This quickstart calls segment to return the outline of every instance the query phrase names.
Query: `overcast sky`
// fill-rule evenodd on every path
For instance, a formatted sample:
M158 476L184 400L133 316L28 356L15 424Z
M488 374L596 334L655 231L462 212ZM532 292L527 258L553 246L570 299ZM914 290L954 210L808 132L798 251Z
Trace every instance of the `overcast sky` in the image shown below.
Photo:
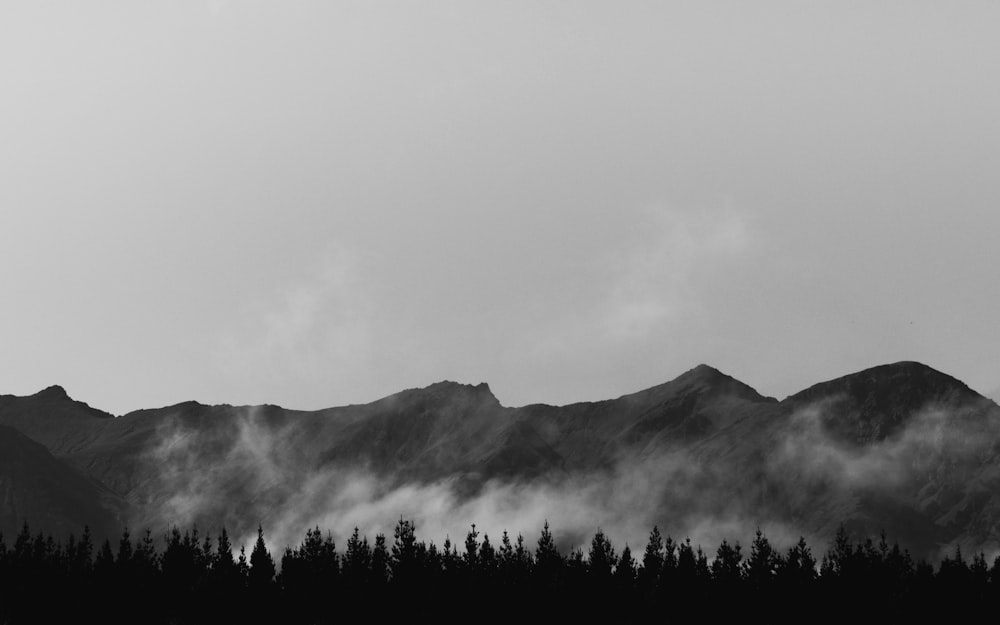
M505 406L609 398L661 383L704 361L772 396L783 397L809 384L889 361L920 360L988 393L1000 386L1000 2L453 2L28 2L0 4L0 393L29 394L58 382L74 397L117 414L188 400L310 408L361 402L438 380L487 381Z

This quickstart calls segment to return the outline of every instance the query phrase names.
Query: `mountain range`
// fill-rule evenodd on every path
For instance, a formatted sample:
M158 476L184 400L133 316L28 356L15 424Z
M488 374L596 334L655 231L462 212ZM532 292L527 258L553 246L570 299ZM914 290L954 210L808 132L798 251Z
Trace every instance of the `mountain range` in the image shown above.
M308 412L263 406L205 405L193 402L113 416L71 398L57 385L30 396L0 396L0 532L12 537L26 520L32 529L63 535L89 527L97 537L113 537L126 528L162 532L171 525L224 526L235 536L247 535L260 524L288 543L316 524L344 533L357 524L374 531L393 523L392 514L414 516L423 527L450 529L460 522L523 524L526 535L548 518L568 542L581 541L598 526L636 541L655 524L667 532L713 540L732 533L747 535L760 525L780 541L804 535L824 542L842 525L858 535L886 534L920 556L934 557L955 546L993 552L1000 543L1000 407L956 379L920 363L900 361L817 384L779 401L709 366L701 365L664 384L607 401L505 408L485 384L469 385L446 381L394 394L371 403Z

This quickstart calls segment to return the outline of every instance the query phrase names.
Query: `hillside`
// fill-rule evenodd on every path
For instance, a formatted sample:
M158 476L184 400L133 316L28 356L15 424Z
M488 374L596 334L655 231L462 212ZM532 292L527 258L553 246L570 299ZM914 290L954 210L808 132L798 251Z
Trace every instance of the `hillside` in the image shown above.
M409 514L436 528L490 514L507 525L523 521L531 532L539 514L549 518L571 538L599 525L626 535L656 523L671 533L710 538L764 524L779 536L827 539L841 522L859 533L889 532L918 553L932 554L953 540L971 548L1000 546L995 526L1000 519L1000 430L1000 408L955 379L918 363L906 362L877 367L812 386L779 402L704 364L663 384L611 400L556 406L504 407L487 386L444 382L400 392L367 404L307 412L272 406L210 406L191 402L114 417L72 399L58 386L27 397L0 396L0 423L11 452L4 455L3 476L9 494L0 503L5 526L27 520L35 527L62 531L85 522L110 533L118 526L165 528L172 524L224 525L242 536L261 523L287 527L290 536L317 522L363 524L382 514ZM25 475L48 475L47 481L25 482Z

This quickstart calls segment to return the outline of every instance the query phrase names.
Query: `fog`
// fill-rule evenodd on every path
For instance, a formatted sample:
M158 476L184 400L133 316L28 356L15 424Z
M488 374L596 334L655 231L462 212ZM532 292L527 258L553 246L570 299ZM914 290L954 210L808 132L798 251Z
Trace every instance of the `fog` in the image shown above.
M952 494L981 474L983 463L1000 439L995 415L970 407L926 406L889 438L861 446L831 435L823 423L838 417L833 399L789 411L769 423L736 424L756 431L757 440L737 430L682 447L619 455L607 468L568 473L556 472L534 479L483 479L470 493L465 475L456 474L429 481L413 481L404 474L385 474L374 467L322 464L310 455L294 419L281 426L269 425L255 408L241 409L233 432L209 434L176 421L163 422L152 458L160 475L142 517L214 532L224 523L237 544L252 544L260 522L271 550L297 545L308 527L331 531L340 546L355 527L370 538L381 532L390 537L399 518L415 521L418 538L441 545L446 538L461 544L472 523L495 544L505 529L513 539L520 533L531 547L548 521L562 550L587 547L593 534L601 528L617 546L641 550L654 524L678 541L688 538L711 554L724 537L746 544L759 526L777 547L788 547L802 536L820 551L841 522L863 521L867 530L887 529L891 541L895 521L866 506L865 495L899 503L931 522L948 514ZM987 537L955 536L968 546L989 548Z

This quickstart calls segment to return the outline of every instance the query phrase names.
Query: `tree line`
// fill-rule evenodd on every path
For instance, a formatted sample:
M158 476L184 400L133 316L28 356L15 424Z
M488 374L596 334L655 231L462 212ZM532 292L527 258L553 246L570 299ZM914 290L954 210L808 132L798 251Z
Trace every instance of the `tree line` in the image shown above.
M300 544L274 557L267 549L262 527L249 554L243 546L237 552L224 529L215 537L173 528L158 546L150 531L134 537L126 530L115 545L108 539L97 547L88 532L59 541L24 527L9 546L0 534L0 623L69 622L223 623L228 622L332 623L360 619L433 618L437 620L544 620L570 618L667 621L755 614L771 621L877 616L954 618L978 613L1000 598L1000 555L989 564L983 552L966 559L958 548L935 567L882 537L853 540L842 526L826 552L818 559L804 538L786 550L777 549L759 528L748 549L726 539L710 554L687 539L677 541L653 528L642 552L634 554L627 544L619 552L602 530L597 530L588 547L561 552L547 521L533 544L504 532L496 542L473 525L460 546L446 539L441 546L417 539L414 522L400 518L391 538L379 533L371 542L355 528L340 551L330 533L309 528Z

